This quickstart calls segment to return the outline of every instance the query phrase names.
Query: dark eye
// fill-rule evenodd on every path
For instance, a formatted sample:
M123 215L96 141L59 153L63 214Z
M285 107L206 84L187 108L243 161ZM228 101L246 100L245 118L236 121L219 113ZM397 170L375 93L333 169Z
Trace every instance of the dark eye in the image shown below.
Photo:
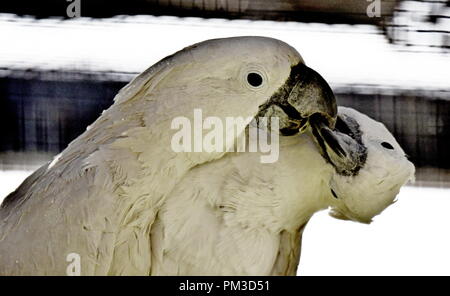
M384 148L392 150L395 148L389 143L387 142L382 142L381 144Z
M247 75L247 81L251 86L256 87L260 86L262 84L263 80L262 76L260 74L252 72Z

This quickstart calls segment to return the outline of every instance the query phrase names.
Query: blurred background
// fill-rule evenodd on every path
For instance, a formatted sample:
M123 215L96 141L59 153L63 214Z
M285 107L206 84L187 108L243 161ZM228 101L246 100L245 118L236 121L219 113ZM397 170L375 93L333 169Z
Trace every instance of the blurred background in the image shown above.
M422 275L450 275L450 239L449 235L450 217L446 212L450 205L450 42L450 1L438 0L222 0L131 0L124 1L84 0L1 0L0 8L0 200L13 190L35 169L60 152L106 109L111 105L115 94L136 75L164 57L184 47L207 39L233 36L256 35L278 38L290 44L299 51L308 65L316 70L330 83L340 105L353 107L384 123L395 136L417 167L416 182L402 189L396 204L389 208L370 225L334 220L324 212L317 214L305 230L299 275L394 275L399 274Z

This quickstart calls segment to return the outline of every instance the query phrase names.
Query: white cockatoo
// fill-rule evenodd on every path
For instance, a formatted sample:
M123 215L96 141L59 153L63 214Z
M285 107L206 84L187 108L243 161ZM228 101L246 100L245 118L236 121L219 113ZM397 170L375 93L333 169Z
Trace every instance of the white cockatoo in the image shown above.
M364 223L370 223L373 217L380 213L393 202L400 189L406 182L415 180L415 167L408 159L403 150L393 136L383 124L351 108L339 107L339 113L335 129L331 131L326 125L316 124L312 129L316 141L324 158L336 169L329 183L332 194L335 198L331 206L331 216L342 219L358 221Z
M414 168L397 142L384 125L350 108L339 107L336 129L332 130L313 119L312 135L303 134L280 138L280 155L277 162L269 164L259 164L257 154L229 153L223 158L192 169L169 195L161 208L151 231L152 245L152 274L159 275L295 275L299 261L302 231L314 212L331 207L331 216L367 223L393 202L401 187L414 176Z
M113 105L107 110L81 135L50 163L42 167L24 181L22 185L5 199L0 209L0 275L46 275L65 274L69 271L86 275L141 275L188 272L181 260L171 271L160 265L164 258L166 241L161 239L163 232L162 218L167 219L166 212L160 212L169 197L173 201L179 189L177 184L184 181L194 168L200 168L208 162L215 163L229 154L229 150L206 152L175 151L171 144L174 132L171 125L174 118L183 117L195 122L195 110L201 110L204 117L214 117L223 120L239 117L246 118L275 116L280 118L280 133L287 136L308 129L308 119L313 115L331 129L335 124L337 109L334 96L328 84L318 73L306 66L299 53L286 43L274 39L261 37L237 37L207 41L191 46L164 59L141 74L119 92ZM210 225L212 217L227 212L227 207L213 209L206 218L194 205L184 204L184 197L180 197L180 205L185 205L169 224L177 226L183 213L191 212L191 218L199 217L198 224ZM227 133L223 143L230 148L245 131L245 125L234 133ZM216 246L228 251L226 232L221 232L212 239L223 240ZM270 224L271 216L265 211L258 212L255 207L254 215ZM242 262L248 264L254 249L240 251ZM232 269L213 269L212 273L232 273ZM209 241L198 240L195 246L212 245ZM262 273L257 267L237 271ZM297 168L281 170L286 177ZM204 179L204 183L219 182L214 179ZM288 245L278 244L285 249L291 249ZM233 232L229 233L239 240L238 234ZM225 252L221 260L227 260ZM288 238L287 243L296 244ZM273 249L277 243L272 239ZM266 208L271 212L277 209Z

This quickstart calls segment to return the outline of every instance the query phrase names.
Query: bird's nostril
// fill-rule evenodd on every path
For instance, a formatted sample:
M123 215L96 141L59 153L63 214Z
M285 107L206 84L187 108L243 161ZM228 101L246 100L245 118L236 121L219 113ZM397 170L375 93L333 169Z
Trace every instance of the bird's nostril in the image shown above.
M334 198L338 199L338 197L334 191L335 190L331 189L331 192L334 197Z

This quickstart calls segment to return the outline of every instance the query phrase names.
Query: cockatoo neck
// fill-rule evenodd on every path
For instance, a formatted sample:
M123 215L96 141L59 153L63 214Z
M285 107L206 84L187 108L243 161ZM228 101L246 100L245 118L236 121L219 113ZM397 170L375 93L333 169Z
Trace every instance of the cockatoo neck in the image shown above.
M328 207L330 195L329 180L333 170L332 166L326 163L317 150L311 138L305 135L298 135L287 137L280 137L280 154L277 162L266 164L259 163L259 153L237 153L227 156L232 158L232 167L221 172L220 178L223 178L223 174L229 174L228 180L223 189L227 193L222 195L224 199L213 201L226 210L226 215L228 223L239 223L246 227L264 227L274 232L286 230L292 232L296 231L306 223L315 212Z

